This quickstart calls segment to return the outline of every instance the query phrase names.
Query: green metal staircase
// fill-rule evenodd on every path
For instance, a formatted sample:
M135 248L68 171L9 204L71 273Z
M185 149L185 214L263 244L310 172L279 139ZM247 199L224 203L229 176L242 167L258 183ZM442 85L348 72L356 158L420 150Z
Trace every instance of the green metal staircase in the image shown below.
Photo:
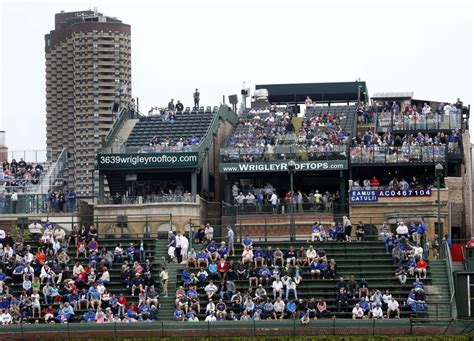
M426 292L430 299L431 303L427 305L429 316L440 319L451 318L451 306L450 297L451 295L449 286L448 271L445 260L430 260L429 262L432 282L431 285L425 286Z
M184 265L179 264L175 263L168 263L168 244L166 238L158 238L155 243L155 263L160 264L159 270L157 268L157 273L161 272L161 266L165 266L169 274L168 293L168 297L160 296L160 307L158 317L158 321L171 320L175 309L175 291L177 287L177 277L178 269L184 268Z

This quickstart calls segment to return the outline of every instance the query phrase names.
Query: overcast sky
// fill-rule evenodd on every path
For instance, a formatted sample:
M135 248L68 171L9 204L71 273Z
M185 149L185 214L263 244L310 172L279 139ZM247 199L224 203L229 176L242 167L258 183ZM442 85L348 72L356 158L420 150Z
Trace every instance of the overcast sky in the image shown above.
M45 72L44 35L54 28L54 13L96 8L105 15L117 17L132 26L132 61L133 95L139 97L141 111L147 111L152 105L165 106L170 99L181 100L185 106L192 106L192 94L196 86L201 91L201 105L218 105L222 100L222 95L239 94L244 81L249 88L256 84L353 81L358 78L367 82L369 93L385 91L414 91L415 98L454 102L459 97L467 104L472 104L472 34L472 5L470 1L301 1L290 0L172 1L42 1L2 0L1 5L1 99L0 130L7 130L7 145L10 150L45 149Z

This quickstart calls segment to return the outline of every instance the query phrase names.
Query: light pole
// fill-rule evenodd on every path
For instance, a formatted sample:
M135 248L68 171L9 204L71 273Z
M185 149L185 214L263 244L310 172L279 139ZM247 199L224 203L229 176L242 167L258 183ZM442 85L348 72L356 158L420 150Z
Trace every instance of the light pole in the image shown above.
M437 215L438 233L439 243L440 247L442 245L443 235L444 235L443 231L443 227L441 226L440 207L440 195L441 177L443 174L444 168L442 164L438 162L435 166L435 173L437 180Z
M290 206L290 240L294 241L296 239L296 235L294 217L294 195L293 180L293 176L296 171L296 165L295 161L291 160L288 163L288 171L290 175L290 191L291 195Z

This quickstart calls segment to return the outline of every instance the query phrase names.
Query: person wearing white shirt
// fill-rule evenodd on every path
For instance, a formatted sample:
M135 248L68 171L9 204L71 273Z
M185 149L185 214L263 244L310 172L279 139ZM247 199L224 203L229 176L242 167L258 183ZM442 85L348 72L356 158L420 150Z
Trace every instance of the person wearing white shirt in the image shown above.
M381 304L377 304L372 310L371 314L373 319L383 319L383 311L380 305Z
M308 263L310 263L315 259L317 255L316 251L313 247L312 244L306 251L306 257L308 261Z
M214 313L215 311L215 305L212 300L213 299L210 299L208 304L206 305L206 309L205 313L207 314Z
M272 283L273 293L274 298L278 297L282 297L283 289L283 282L277 276L277 279Z
M4 310L0 316L0 320L2 325L11 324L12 322L12 317L8 311L9 310Z
M400 222L396 230L397 235L400 237L400 236L404 236L406 239L408 236L408 232L409 234L408 227L403 223L405 222Z
M387 319L389 319L392 312L396 313L396 318L400 318L400 314L399 305L397 301L392 297L388 303L387 315Z
M278 203L278 199L277 195L273 192L270 198L270 200L273 210L274 213L277 213L278 205L277 207Z
M3 243L3 241L6 237L6 232L2 229L0 229L0 242Z
M423 249L418 243L414 248L414 258L417 259L422 259L423 257Z
M407 181L406 180L402 178L400 182L399 183L400 189L403 190L407 190L409 189L409 185Z
M383 303L384 301L384 304L388 306L389 301L391 300L392 296L389 291L388 288L385 293L382 297Z
M424 105L422 109L422 113L423 115L427 115L431 113L431 107L426 103L424 103Z
M273 305L274 309L274 318L275 320L284 318L285 302L280 298L282 297L278 297L276 301Z
M209 322L213 322L216 321L216 317L215 317L214 313L212 313L206 317L205 321Z
M182 263L187 263L187 258L189 245L189 241L187 237L185 235L181 235L180 238L181 249L181 253L183 261Z
M247 204L250 205L254 205L255 203L255 197L250 191L245 198Z
M243 205L244 201L246 198L241 191L235 198L237 204L239 205Z
M209 223L207 223L204 230L205 236L208 241L211 241L213 238L214 229L213 228Z
M357 303L355 307L353 308L352 313L352 319L363 319L364 317L364 312L363 310L358 303Z
M216 293L218 288L214 285L212 281L205 287L205 291L208 297L209 298L210 298Z
M103 271L100 280L101 278L102 282L106 284L110 282L110 274L107 268L105 266Z

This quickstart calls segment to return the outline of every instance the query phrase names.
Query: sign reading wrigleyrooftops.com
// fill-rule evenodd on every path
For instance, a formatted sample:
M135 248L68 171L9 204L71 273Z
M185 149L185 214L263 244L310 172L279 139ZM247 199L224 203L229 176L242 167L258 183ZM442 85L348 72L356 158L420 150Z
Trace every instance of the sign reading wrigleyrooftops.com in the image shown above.
M100 170L125 169L153 169L190 168L198 166L198 152L187 152L185 153L148 153L126 154L100 154L97 156L98 168Z
M283 160L281 161L255 162L241 163L221 163L219 167L221 173L239 173L262 172L281 172L279 171L288 172L288 160ZM295 161L295 165L296 171L318 171L343 170L347 169L347 160L325 160L321 161Z

